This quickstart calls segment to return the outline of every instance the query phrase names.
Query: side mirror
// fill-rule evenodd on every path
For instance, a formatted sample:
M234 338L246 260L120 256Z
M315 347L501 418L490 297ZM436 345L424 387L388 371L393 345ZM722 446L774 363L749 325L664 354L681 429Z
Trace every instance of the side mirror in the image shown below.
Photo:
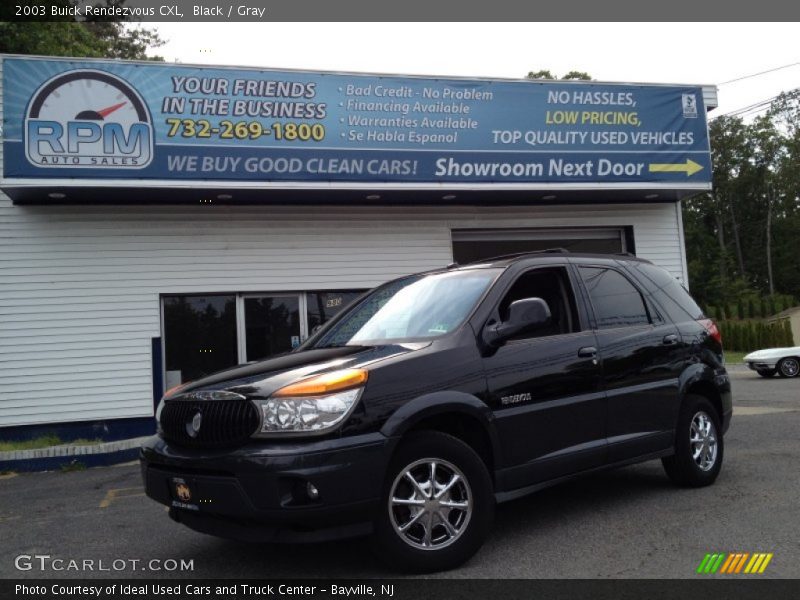
M507 320L497 324L488 326L484 331L484 340L489 346L498 347L507 340L523 332L538 329L550 323L551 319L551 314L548 304L541 298L535 297L522 299L512 302L509 307Z

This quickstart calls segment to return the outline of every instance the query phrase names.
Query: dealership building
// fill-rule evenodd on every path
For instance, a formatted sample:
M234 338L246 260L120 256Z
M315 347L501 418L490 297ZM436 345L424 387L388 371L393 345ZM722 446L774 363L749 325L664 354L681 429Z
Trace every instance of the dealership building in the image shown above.
M131 437L154 431L154 407L165 389L223 368L289 351L366 289L401 275L504 254L557 247L575 251L635 254L662 266L688 285L680 199L711 189L711 169L706 113L717 104L714 86L446 78L311 72L0 55L0 174L0 439L27 437L56 429L63 437Z

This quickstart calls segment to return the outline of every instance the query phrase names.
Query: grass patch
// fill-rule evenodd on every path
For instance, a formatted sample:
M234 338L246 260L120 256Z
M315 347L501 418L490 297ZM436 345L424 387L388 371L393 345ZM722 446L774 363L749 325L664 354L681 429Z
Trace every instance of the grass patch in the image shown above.
M727 365L734 364L742 364L744 356L750 353L746 352L740 352L724 351L725 361Z
M87 469L87 467L84 463L74 460L68 463L61 465L60 470L63 473L79 471L83 471Z
M91 440L83 438L78 439L68 442L61 440L58 436L52 435L46 435L34 439L18 441L0 441L0 452L7 451L13 451L37 449L66 444L71 445L94 445L102 443L102 440L96 439Z
M97 445L103 443L103 440L97 439L90 439L81 438L68 442L61 442L71 445Z
M43 448L56 445L63 443L58 436L53 435L49 435L28 440L16 441L0 441L0 451L13 451Z

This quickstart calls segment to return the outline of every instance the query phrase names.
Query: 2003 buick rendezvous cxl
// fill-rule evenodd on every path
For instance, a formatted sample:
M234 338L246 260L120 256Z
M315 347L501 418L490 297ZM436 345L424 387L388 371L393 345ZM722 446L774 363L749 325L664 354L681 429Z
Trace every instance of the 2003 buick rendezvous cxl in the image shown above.
M723 461L723 437L732 415L731 391L718 330L671 274L647 261L625 256L583 255L548 251L500 258L400 278L368 292L290 354L239 366L181 386L165 395L158 410L159 433L143 447L140 460L148 496L170 507L170 517L197 531L244 540L311 541L372 533L381 555L396 567L418 571L454 568L476 552L490 531L495 505L586 472L660 458L668 477L684 487L713 484Z

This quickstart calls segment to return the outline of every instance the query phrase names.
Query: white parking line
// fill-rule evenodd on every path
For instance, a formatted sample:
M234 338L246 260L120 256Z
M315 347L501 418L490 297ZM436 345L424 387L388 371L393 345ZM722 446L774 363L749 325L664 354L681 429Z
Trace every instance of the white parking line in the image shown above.
M734 416L746 416L770 414L800 411L800 408L784 408L765 406L734 406Z

